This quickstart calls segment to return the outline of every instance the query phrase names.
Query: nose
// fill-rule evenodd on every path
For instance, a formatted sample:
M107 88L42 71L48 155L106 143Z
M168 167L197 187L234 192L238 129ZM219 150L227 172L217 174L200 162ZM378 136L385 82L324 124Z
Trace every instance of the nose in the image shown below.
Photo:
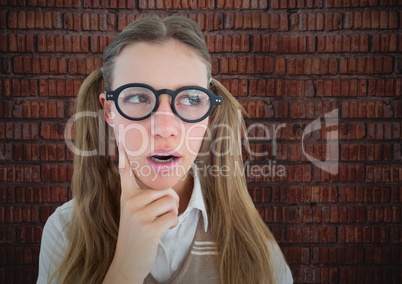
M173 112L171 105L171 97L168 95L161 95L159 98L159 104L157 109L155 113L151 116L152 122L152 127L151 132L153 136L168 137L172 136L176 136L179 134L181 121Z

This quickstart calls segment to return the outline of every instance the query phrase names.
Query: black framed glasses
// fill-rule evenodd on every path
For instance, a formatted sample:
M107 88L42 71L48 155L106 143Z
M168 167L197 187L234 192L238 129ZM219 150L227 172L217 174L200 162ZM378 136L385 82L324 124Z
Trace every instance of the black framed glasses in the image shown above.
M222 97L216 95L209 90L198 86L185 86L175 91L167 89L156 90L148 85L140 83L132 83L123 85L113 91L106 91L106 100L113 100L119 113L127 119L136 121L145 119L149 117L157 110L159 103L159 96L166 93L172 97L171 106L174 114L184 121L192 123L201 121L208 117L215 105L222 105Z

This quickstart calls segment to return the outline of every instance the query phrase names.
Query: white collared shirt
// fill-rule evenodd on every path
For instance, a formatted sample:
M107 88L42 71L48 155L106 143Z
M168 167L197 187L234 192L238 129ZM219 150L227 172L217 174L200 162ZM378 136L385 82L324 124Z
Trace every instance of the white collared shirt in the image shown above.
M179 223L176 227L169 230L162 236L158 246L156 261L151 271L154 278L159 282L164 282L169 279L182 263L190 247L196 232L200 211L202 215L204 223L204 230L207 231L208 225L208 218L199 179L194 167L194 188L187 209L179 217ZM45 225L43 232L39 260L39 270L37 283L42 284L47 284L56 267L62 258L67 244L67 232L70 225L74 205L72 200L61 206L50 216ZM278 266L278 279L277 283L284 284L293 283L292 274L279 248L276 244L271 244L273 247L273 256ZM54 278L52 283L57 283Z
M179 222L177 226L165 232L161 239L160 239L155 262L151 272L155 279L159 282L166 282L171 277L181 264L189 250L191 245L197 228L199 217L199 212L201 212L203 217L205 233L207 231L208 225L208 219L200 183L197 172L194 167L194 185L192 194L187 208L179 217Z
M203 217L205 233L208 228L208 218L202 191L196 167L194 166L193 170L194 176L194 188L187 209L179 217L179 224L175 227L167 231L161 238L157 252L156 260L150 274L159 282L165 282L171 277L181 264L189 250L191 245L197 228L199 217L199 212L201 212ZM274 244L269 244L272 245L273 255L277 265L278 284L288 284L293 283L293 279L292 274L282 254L278 245Z

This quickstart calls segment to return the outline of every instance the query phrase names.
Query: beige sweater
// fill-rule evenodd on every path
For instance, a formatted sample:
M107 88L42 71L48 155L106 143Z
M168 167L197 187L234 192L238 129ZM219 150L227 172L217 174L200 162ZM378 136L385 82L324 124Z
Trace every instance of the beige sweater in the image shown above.
M215 243L211 241L211 239L208 233L204 231L203 218L199 218L197 229L190 250L181 265L166 283L191 283L210 284L220 283L218 273L216 266L215 256L217 252ZM158 283L154 277L150 274L144 279L144 284L156 284Z

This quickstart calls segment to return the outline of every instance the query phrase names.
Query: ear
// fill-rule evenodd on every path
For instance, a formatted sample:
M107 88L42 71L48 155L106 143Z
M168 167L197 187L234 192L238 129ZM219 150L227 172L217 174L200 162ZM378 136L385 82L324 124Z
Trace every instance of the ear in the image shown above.
M105 93L101 93L99 96L99 101L102 107L104 114L105 120L111 127L112 125L112 121L114 117L111 107L112 102L106 100L106 95Z

